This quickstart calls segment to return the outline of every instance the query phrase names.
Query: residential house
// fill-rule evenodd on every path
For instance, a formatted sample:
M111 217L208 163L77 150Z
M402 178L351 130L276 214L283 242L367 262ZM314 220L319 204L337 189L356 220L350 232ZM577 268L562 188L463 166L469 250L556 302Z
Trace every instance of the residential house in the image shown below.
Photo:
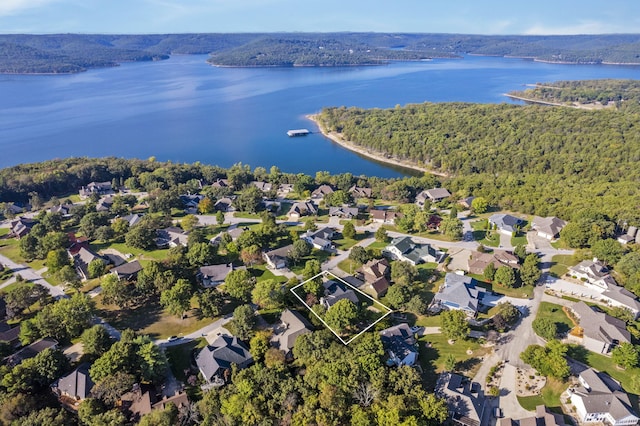
M640 302L635 295L623 287L616 285L612 285L601 294L602 299L612 306L621 307L629 310L633 315L636 320L640 317Z
M291 244L286 246L276 249L271 250L263 253L263 258L270 268L274 269L281 269L286 267L288 263L290 253L294 245Z
M638 228L634 226L629 226L626 233L617 237L617 241L625 245L629 243L637 242L638 234Z
M114 197L110 196L106 196L99 199L96 205L95 210L98 212L106 212L110 211L114 201Z
M581 301L573 304L569 307L577 319L579 325L575 327L569 335L570 338L577 338L580 343L587 349L593 352L604 354L610 353L612 349L621 344L631 342L631 336L629 332L626 328L626 322L601 312L596 311L591 307Z
M316 207L313 203L309 201L303 202L297 202L292 205L288 213L288 217L293 221L297 221L304 216L317 215L318 212Z
M168 404L173 404L180 412L182 408L189 406L189 399L187 393L178 391L172 397L165 396L159 401L152 405L152 410L164 410Z
M498 419L497 426L567 426L562 415L551 412L543 405L537 405L534 416L523 418L519 420L514 420L510 418L504 418Z
M353 207L345 206L337 207L331 206L333 207L329 207L329 216L333 217L337 217L345 219L352 219L358 216L359 211L357 207Z
M476 315L479 306L486 290L476 286L476 281L472 277L456 273L446 273L444 283L435 295L428 310L434 312L438 312L442 310L462 310L467 316L472 317Z
M278 197L283 198L285 198L289 193L293 192L293 184L280 184L277 189L277 193Z
M225 383L230 378L231 368L234 363L239 368L244 368L250 365L254 361L247 347L235 336L221 335L213 342L202 349L198 354L196 358L196 363L204 379L210 384L221 385Z
M19 364L25 360L32 358L39 354L47 349L58 349L58 341L50 338L44 338L36 341L25 347L21 349L17 352L5 358L5 364L13 367Z
M359 300L354 290L341 281L329 280L323 283L324 291L324 296L320 298L320 303L325 306L326 309L329 309L340 300L345 299L351 300L354 304L359 305Z
M20 331L20 324L18 323L15 327L11 327L6 321L0 321L0 341L7 342L10 346L15 347L20 345L19 337Z
M133 423L138 423L141 417L151 413L153 405L157 400L157 395L155 389L149 385L134 384L133 389L120 397L121 408L126 417Z
M143 269L141 265L138 260L134 260L134 261L122 264L118 266L111 269L111 274L112 273L120 280L124 280L129 281L137 278L138 273Z
M416 204L421 208L423 208L427 200L434 202L438 202L448 198L451 196L450 192L444 188L431 188L433 189L424 190L416 196Z
M578 377L579 386L568 390L571 400L571 404L575 407L578 420L582 423L603 423L614 426L629 425L636 425L640 420L628 396L621 387L619 383L606 374L589 368L580 373Z
M73 204L59 204L61 205L51 207L49 210L50 213L59 213L63 218L67 218L71 216L72 214L73 208Z
M27 209L26 207L24 208L12 202L9 202L4 204L4 213L12 214L13 215L17 215L26 211ZM29 208L30 210L30 205Z
M608 268L596 258L592 260L585 260L576 265L569 268L568 274L577 278L585 282L585 284L593 286L600 290L605 290L612 286L618 285L610 274Z
M226 179L216 179L215 183L214 181L211 186L215 188L228 188L230 185L228 180Z
M485 410L488 406L483 392L480 383L474 382L464 376L448 372L440 374L436 386L435 391L437 395L446 400L449 412L449 417L454 425L465 426L483 426L489 424L489 410Z
M492 214L488 220L490 225L494 226L502 233L511 236L515 233L519 231L522 226L525 222L521 219L511 215L507 214Z
M351 193L354 199L367 198L371 198L372 196L372 189L370 188L359 187L355 185L354 185L348 190L350 194Z
M89 397L94 384L89 375L90 364L86 363L82 363L70 373L60 378L52 387L53 391L64 404L76 410L80 402Z
M367 289L374 293L375 297L379 298L385 295L390 285L389 277L391 268L387 259L372 259L363 265L356 271L358 275L357 277L365 283Z
M317 249L332 252L330 251L335 251L335 247L331 241L334 236L334 228L325 227L315 231L309 230L299 236L304 240L315 248Z
M29 233L33 226L39 221L29 218L21 217L11 221L10 224L10 235L14 237L19 239L23 237Z
M312 332L313 328L303 316L296 311L285 309L280 316L280 321L274 326L271 341L272 346L284 352L287 356L291 356L291 352L298 336Z
M179 196L183 204L186 213L193 214L197 213L198 206L201 200L205 198L205 196L200 194L184 194Z
M263 192L268 192L272 190L273 186L272 184L268 182L258 181L252 181L251 184L259 189Z
M102 195L112 194L113 190L111 182L92 182L85 186L81 187L79 194L81 198L87 198L93 194Z
M414 265L416 265L424 262L441 263L445 257L445 253L436 249L429 244L423 244L415 243L409 236L402 236L393 239L389 245L382 250L383 255L393 260L406 261Z
M119 219L126 221L129 225L130 228L138 224L142 219L143 215L142 215L135 213L133 214L132 214L120 217Z
M399 367L405 365L410 366L414 365L418 357L418 350L417 341L414 334L407 323L402 323L380 331L381 338L384 348L388 355L387 365L391 366L394 365Z
M325 184L321 185L312 192L311 195L312 200L319 202L320 200L324 199L325 196L334 192L334 189L329 185Z
M71 232L67 234L69 238L69 246L67 250L70 256L74 256L83 248L89 250L89 245L88 238L83 236L84 237L76 237L75 233Z
M387 209L371 209L370 212L371 217L374 222L393 225L395 222L396 218L400 218L403 217L402 213Z
M471 196L469 197L467 197L460 200L459 203L463 208L467 209L471 209L472 208L472 204L473 200L477 197Z
M91 250L83 246L78 249L76 254L71 256L73 260L75 270L81 278L82 280L86 280L90 278L90 276L88 268L90 263L95 260L99 260L106 264L108 263L105 258L97 254Z
M221 284L223 284L228 274L234 270L239 269L246 269L246 267L235 268L232 263L227 264L220 264L204 266L199 268L197 276L201 282L204 287L216 287Z
M535 230L540 238L544 238L548 240L552 240L556 239L560 236L560 232L567 224L567 222L563 220L556 217L535 217L531 224L531 229Z
M169 227L157 231L156 245L160 248L167 247L176 247L180 245L186 247L188 242L188 233L184 231L180 228L174 227Z
M232 212L236 210L233 206L233 199L229 197L224 197L217 200L214 205L214 209L217 211L226 212Z
M467 269L469 273L481 275L483 274L485 269L489 264L493 264L496 269L503 266L507 266L516 269L520 268L518 257L507 251L494 250L492 253L471 252L471 256L468 260Z

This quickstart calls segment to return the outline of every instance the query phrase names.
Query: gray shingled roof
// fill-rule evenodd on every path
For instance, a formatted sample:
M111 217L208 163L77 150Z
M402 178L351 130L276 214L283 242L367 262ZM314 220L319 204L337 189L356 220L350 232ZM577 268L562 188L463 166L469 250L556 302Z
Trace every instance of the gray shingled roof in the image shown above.
M311 332L312 328L305 318L301 316L298 312L286 309L281 313L280 322L274 328L274 334L270 342L278 349L288 352L292 349L298 336Z
M250 364L253 360L248 348L234 336L221 335L212 343L201 350L197 356L196 363L206 380L210 381L215 375L220 374L222 370L231 368L231 364L237 364L241 369Z
M583 330L585 336L611 344L614 340L622 343L631 341L631 336L629 332L626 328L625 322L601 312L596 312L582 301L572 304L571 308L579 318L579 322L580 326Z
M581 398L586 409L587 413L608 413L616 420L624 418L630 415L638 416L633 410L628 396L622 389L617 382L607 375L589 368L580 373L580 379L588 385L588 387L581 386L574 390L574 397Z
M72 397L79 399L84 399L88 397L94 384L90 377L89 372L90 365L87 363L81 363L75 370L59 379L57 387L60 391Z
M453 309L461 309L474 312L473 313L477 312L479 301L484 290L475 286L475 281L471 276L461 275L454 273L447 273L445 277L445 282L433 299L433 303L439 303Z

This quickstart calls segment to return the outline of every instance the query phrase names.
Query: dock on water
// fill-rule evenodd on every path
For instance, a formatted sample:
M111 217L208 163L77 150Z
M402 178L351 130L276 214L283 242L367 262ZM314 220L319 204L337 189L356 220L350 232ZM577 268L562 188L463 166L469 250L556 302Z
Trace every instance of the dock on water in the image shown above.
M287 131L287 135L290 137L294 137L303 136L307 135L311 133L308 129L295 129Z

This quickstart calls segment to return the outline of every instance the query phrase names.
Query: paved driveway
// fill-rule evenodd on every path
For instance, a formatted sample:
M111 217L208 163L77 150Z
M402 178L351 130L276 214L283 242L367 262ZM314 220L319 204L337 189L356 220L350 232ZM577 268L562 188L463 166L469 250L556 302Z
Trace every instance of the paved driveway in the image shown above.
M24 265L13 262L13 261L5 256L0 255L0 262L15 273L19 273L25 280L41 285L49 291L52 297L57 298L65 296L65 294L62 288L57 286L54 286L49 283L39 274L33 269ZM13 278L2 285L0 288L6 286L15 281L15 279Z
M530 417L533 413L522 408L518 402L515 389L516 389L516 367L510 363L507 363L504 367L500 383L501 397L500 395L499 405L503 411L504 417L510 417L515 420L521 419L526 417Z

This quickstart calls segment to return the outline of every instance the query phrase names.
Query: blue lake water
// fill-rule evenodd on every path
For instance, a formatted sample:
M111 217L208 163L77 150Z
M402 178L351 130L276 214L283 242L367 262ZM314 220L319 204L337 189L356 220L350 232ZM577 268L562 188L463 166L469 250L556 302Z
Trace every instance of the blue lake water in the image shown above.
M70 156L110 156L147 158L154 155L158 160L215 164L227 167L238 161L255 167L276 165L285 172L302 172L312 174L319 170L390 177L403 175L407 172L368 160L340 147L318 134L290 139L285 132L290 129L306 128L317 130L304 116L327 106L390 107L409 103L455 101L500 103L509 101L502 93L522 88L523 84L548 81L605 78L640 78L640 66L599 66L546 64L526 60L471 56L463 59L400 63L377 67L329 68L218 68L207 65L205 55L171 57L168 61L125 64L117 68L101 69L73 75L17 76L0 74L0 167Z

